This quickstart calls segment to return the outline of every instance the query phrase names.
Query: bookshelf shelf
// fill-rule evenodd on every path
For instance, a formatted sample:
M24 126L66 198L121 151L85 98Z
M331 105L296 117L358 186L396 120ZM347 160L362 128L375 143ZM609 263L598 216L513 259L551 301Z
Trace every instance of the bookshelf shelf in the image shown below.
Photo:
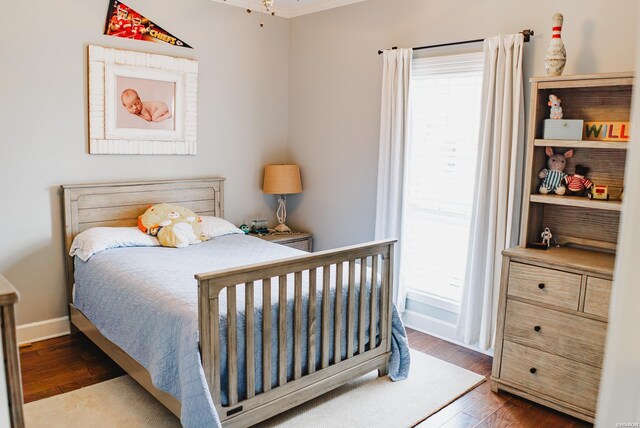
M594 149L627 150L629 143L627 142L613 142L599 141L577 140L564 140L542 139L534 139L534 147L546 147L548 146L553 147L579 149L581 148Z
M541 194L530 195L530 202L573 207L586 208L621 212L621 201L592 200L585 197L575 196L543 195Z

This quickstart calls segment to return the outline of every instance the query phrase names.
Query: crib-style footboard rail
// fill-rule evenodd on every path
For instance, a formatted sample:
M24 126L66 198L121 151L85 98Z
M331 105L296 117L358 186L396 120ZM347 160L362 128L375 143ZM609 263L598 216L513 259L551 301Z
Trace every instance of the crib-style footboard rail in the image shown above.
M315 397L377 368L380 375L387 375L391 346L391 334L393 251L395 240L385 240L243 267L196 275L199 286L199 329L202 364L214 403L224 426L246 426L254 424Z

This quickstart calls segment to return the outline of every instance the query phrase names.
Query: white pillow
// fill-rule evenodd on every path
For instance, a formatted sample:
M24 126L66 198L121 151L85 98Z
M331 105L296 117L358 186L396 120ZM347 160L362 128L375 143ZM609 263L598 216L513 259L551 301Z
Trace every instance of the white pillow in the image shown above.
M212 216L200 216L202 220L202 230L203 234L209 238L215 238L215 237L233 234L244 234L244 232L228 221L218 217Z
M161 246L156 237L148 235L136 227L96 227L87 230L79 234L75 237L70 250L70 256L76 256L86 262L92 255L110 248L141 246Z

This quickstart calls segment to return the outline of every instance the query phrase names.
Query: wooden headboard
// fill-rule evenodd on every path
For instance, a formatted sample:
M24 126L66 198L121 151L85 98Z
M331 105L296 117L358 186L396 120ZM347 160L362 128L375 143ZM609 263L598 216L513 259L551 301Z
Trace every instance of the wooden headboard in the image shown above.
M107 226L135 226L139 216L145 212L149 205L161 203L174 203L188 208L200 215L214 215L222 218L224 214L224 178L220 177L175 180L167 181L62 185L63 195L66 273L69 303L72 303L72 289L74 282L74 261L68 254L73 240L77 234L92 227Z

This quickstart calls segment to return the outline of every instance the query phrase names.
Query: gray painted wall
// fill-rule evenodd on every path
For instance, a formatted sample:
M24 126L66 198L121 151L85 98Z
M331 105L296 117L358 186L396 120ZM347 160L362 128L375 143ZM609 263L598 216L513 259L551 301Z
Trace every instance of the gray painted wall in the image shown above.
M526 47L526 76L543 74L542 58L550 35L550 16L557 11L565 13L565 41L569 55L568 74L632 70L636 4L634 0L516 2L508 0L488 0L484 2L419 0L372 0L291 20L267 17L205 0L130 0L129 5L196 48L189 50L164 45L123 40L101 35L107 8L107 1L62 0L54 2L23 0L4 5L5 21L0 28L0 167L0 198L4 212L0 226L0 271L20 289L22 300L17 309L20 324L66 316L61 214L58 186L63 183L146 180L219 175L227 177L226 217L237 224L258 215L273 219L274 198L259 191L263 164L274 162L296 162L302 166L304 193L288 198L289 225L313 232L316 250L373 239L382 61L375 51L390 46L411 46L480 37L534 28L538 36ZM87 154L87 107L86 44L98 45L199 59L199 127L197 156L91 156ZM261 29L257 24L262 17L266 25Z
M292 204L291 224L302 230L314 232L314 249L324 249L373 239L375 215L382 62L376 50L394 46L409 47L471 39L517 32L527 28L535 29L536 37L525 48L525 77L544 75L543 57L551 34L551 15L561 11L565 17L563 37L568 53L567 74L625 71L634 70L635 20L636 0L532 1L490 0L475 2L464 0L369 0L365 2L293 19L291 27L291 40L289 103L289 139L290 161L300 164L303 175L304 194Z
M0 181L0 199L3 213L0 228L0 270L21 292L21 301L17 307L18 325L65 316L67 312L63 266L62 226L58 187L65 183L166 179L220 175L226 177L226 217L237 224L254 215L273 216L273 198L264 196L260 190L262 168L265 163L284 161L287 153L289 45L289 20L267 17L264 28L259 28L257 14L249 15L242 9L203 0L129 0L129 5L192 46L194 50L153 43L124 40L102 35L108 2L75 0L44 1L24 0L3 3L4 20L0 30ZM87 43L199 59L198 152L197 156L92 156L87 154Z

